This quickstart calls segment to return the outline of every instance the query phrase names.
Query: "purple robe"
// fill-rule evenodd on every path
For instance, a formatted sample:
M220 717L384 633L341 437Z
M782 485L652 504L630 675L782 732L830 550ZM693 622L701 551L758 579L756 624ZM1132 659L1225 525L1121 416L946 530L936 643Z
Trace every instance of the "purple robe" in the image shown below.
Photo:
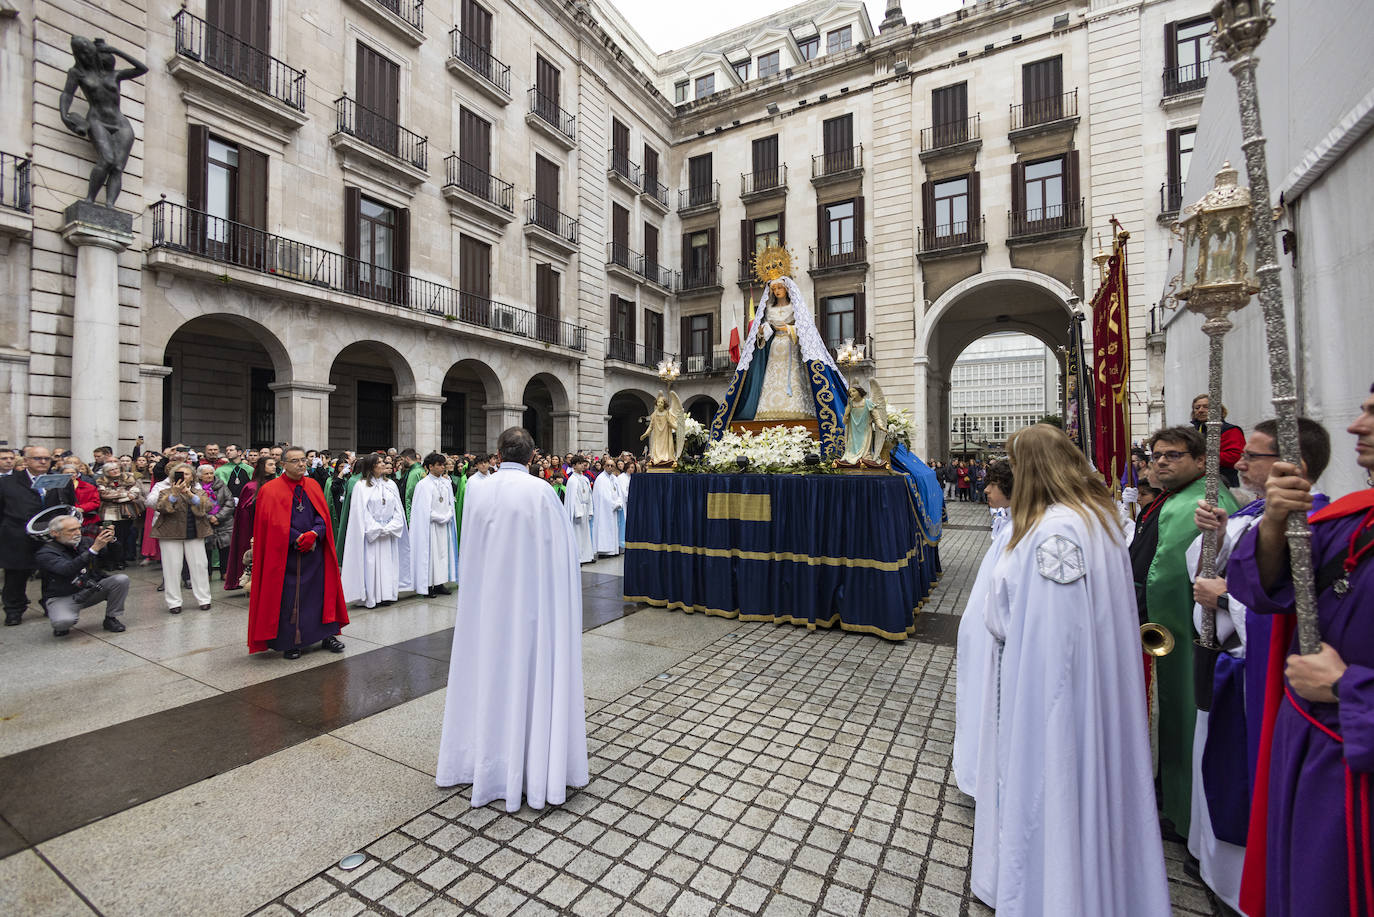
M1359 783L1374 771L1374 561L1366 560L1350 576L1350 590L1343 598L1329 588L1318 597L1319 626L1323 641L1331 645L1349 667L1340 681L1340 704L1311 703L1289 692L1307 714L1344 739L1343 745L1319 731L1287 699L1280 703L1274 729L1268 791L1268 825L1265 876L1266 917L1351 914L1347 864L1346 767L1355 779L1357 815ZM1255 556L1258 526L1241 538L1228 563L1227 589L1257 615L1292 614L1295 600L1291 578L1285 576L1270 594L1263 589ZM1314 524L1312 534L1313 568L1319 571L1332 557L1344 557L1353 531L1363 522L1363 512ZM1360 840L1362 855L1368 851L1369 837ZM1298 653L1296 633L1288 652ZM1251 635L1251 646L1258 650L1262 645ZM1362 901L1363 908L1374 908L1374 902Z
M326 523L309 499L301 485L296 484L292 497L289 545L282 590L281 615L276 638L268 642L268 648L282 651L306 647L340 633L339 623L323 623L325 559L326 551L317 549L303 554L293 549L297 538L307 532L313 531L320 546L325 543ZM298 627L300 639L296 639Z

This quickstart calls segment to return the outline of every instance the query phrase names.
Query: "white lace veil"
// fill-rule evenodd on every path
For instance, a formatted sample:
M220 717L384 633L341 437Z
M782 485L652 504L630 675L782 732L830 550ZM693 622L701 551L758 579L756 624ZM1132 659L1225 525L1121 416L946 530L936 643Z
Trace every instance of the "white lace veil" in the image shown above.
M791 277L779 278L786 288L794 311L794 321L803 361L819 361L837 373L847 390L847 384L820 336L802 293ZM771 284L768 284L745 341L746 348L736 369L742 373L751 365L758 328L763 324L765 342L774 334L772 326L766 323L767 308L773 301Z

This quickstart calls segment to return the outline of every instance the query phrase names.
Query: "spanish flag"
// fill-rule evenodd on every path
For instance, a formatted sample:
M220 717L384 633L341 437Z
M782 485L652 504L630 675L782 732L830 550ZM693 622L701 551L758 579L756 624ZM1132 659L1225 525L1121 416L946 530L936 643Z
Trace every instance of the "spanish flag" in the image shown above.
M732 324L729 341L729 355L732 362L738 364L741 358L741 331L739 327L738 314L734 313L732 317ZM747 327L752 327L754 310L752 290L751 291L747 309L748 318Z

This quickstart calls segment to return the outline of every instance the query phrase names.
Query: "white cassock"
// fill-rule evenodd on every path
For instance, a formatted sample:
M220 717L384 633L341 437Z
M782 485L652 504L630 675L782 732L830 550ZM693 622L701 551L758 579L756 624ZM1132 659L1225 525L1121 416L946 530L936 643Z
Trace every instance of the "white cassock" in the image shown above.
M615 555L619 553L619 526L618 513L623 511L624 504L623 493L616 476L604 471L596 476L592 489L593 505L592 537L595 552L600 555Z
M375 607L378 602L396 600L400 591L412 589L408 534L404 509L397 486L391 479L373 479L372 487L363 479L355 483L350 505L347 536L341 574L345 600L349 602L362 601L367 608Z
M1198 859L1202 879L1228 906L1239 912L1239 899L1245 847L1220 840L1214 834L1204 786L1202 765L1208 732L1209 713L1198 710L1193 745L1191 819L1187 845L1190 853ZM1227 652L1239 660L1246 656L1246 607L1236 599L1228 596L1229 612L1218 610L1216 617L1217 641L1223 644L1235 634L1240 644ZM1215 575L1224 576L1230 553L1242 535L1260 520L1260 514L1251 516L1229 517L1225 534L1218 547ZM1199 535L1190 546L1186 555L1190 579L1195 580L1201 557L1202 539ZM1193 607L1194 626L1201 632L1202 607L1196 602ZM1249 774L1236 774L1236 780L1249 781Z
M1001 917L1167 917L1171 912L1153 785L1133 581L1127 550L1115 531L1110 535L1064 506L1052 505L1035 528L998 560L992 572L985 619L1001 654L987 672L979 749L971 889Z
M457 611L436 782L442 788L471 782L474 808L502 798L509 813L520 809L522 793L532 808L565 802L567 786L584 787L589 780L581 654L582 608L581 578L572 525L553 488L522 465L506 463L479 488L467 491L463 510Z
M956 660L956 720L953 753L953 769L959 790L972 797L975 793L982 698L987 669L996 662L997 647L985 623L984 614L993 567L1004 552L1012 534L1008 510L1001 508L992 511L991 543L981 563L959 625Z
M457 521L455 517L455 501L452 484L447 477L437 477L428 474L416 484L412 500L410 532L410 551L413 588L418 592L427 592L434 586L457 581Z
M573 527L579 563L587 563L595 560L595 552L592 545L591 520L593 503L592 486L584 474L573 472L567 481L564 505Z

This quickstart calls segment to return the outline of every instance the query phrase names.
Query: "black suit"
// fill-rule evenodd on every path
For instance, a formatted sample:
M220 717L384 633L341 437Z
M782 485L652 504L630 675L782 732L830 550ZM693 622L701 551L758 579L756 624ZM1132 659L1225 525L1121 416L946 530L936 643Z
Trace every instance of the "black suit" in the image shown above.
M4 568L3 608L7 618L21 615L27 607L26 585L35 564L34 555L37 545L27 533L27 525L30 519L44 508L44 500L32 486L32 478L26 469L18 468L11 474L0 478L0 568Z

